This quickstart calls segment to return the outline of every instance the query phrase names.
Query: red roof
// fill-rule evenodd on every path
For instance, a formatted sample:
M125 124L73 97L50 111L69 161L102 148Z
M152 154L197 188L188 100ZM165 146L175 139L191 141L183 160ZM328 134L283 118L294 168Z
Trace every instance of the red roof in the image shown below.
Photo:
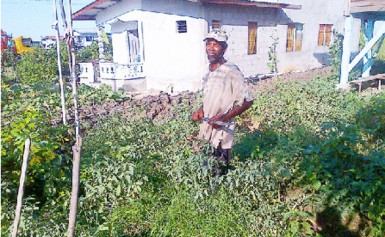
M121 1L119 0L96 0L73 14L72 17L73 20L95 20L97 13L109 7L117 2Z

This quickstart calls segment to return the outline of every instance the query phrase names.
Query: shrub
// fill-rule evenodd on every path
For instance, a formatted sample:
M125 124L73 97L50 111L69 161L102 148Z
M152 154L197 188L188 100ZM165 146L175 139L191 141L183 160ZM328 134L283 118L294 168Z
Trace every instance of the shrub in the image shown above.
M360 103L361 99L357 94L349 92L337 91L334 84L323 78L317 78L309 83L295 81L286 83L277 82L276 86L266 91L258 91L255 96L254 104L245 117L254 117L259 119L253 123L260 123L260 126L272 128L277 131L289 131L295 126L301 126L307 129L317 130L319 125L323 122L341 120L350 120L354 111Z
M50 84L57 81L58 69L56 49L45 50L40 48L36 48L34 52L25 53L21 55L16 65L16 72L18 81L21 83L30 85L37 82L42 82ZM68 55L66 52L64 47L61 47L62 63L62 67L63 75L69 75L68 62Z
M82 149L80 194L76 233L80 236L340 236L346 235L379 236L384 232L384 197L385 157L383 109L384 94L360 96L355 93L337 91L330 79L317 78L309 83L294 82L278 84L271 90L258 92L253 107L238 121L243 129L249 121L260 122L260 129L255 131L240 129L233 152L232 166L227 176L213 177L211 166L214 161L206 152L209 147L202 141L195 139L198 126L190 121L191 112L198 107L199 99L191 100L181 97L178 105L170 110L170 117L162 120L153 120L141 118L147 105L133 107L120 114L114 114L107 118L99 117L93 125L86 128ZM66 230L69 198L71 143L73 129L52 123L51 118L60 112L58 89L42 80L32 83L17 83L8 73L2 85L2 232L9 232L13 216L23 142L26 137L32 137L33 149L21 226L19 236L62 236ZM106 103L117 103L131 100L125 94L111 92L107 87L96 89L80 86L78 91L80 104L90 106Z

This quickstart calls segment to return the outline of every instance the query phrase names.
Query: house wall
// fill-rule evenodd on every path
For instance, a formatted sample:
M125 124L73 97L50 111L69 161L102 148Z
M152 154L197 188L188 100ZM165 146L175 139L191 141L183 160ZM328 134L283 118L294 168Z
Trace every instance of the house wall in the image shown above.
M225 57L239 66L245 76L251 76L270 72L268 54L269 48L274 42L273 36L278 38L277 52L278 62L278 72L285 72L297 70L306 70L328 64L329 57L328 53L329 48L325 46L318 46L318 38L319 24L333 24L333 28L339 33L343 33L345 0L328 0L320 1L298 0L286 0L281 2L302 5L302 10L248 7L208 4L178 0L164 0L160 1L144 0L122 0L108 9L99 13L96 18L97 24L103 24L115 22L117 16L121 21L137 20L142 26L145 69L147 88L152 88L169 91L170 87L174 87L174 91L191 90L195 91L201 87L201 79L207 69L207 61L205 53L203 38L209 30L212 20L219 20L229 35L228 48ZM294 52L286 52L287 30L289 23L303 23L302 51ZM248 55L248 22L256 22L258 26L257 31L257 54ZM126 44L121 38L112 35L114 51L121 51L114 56L115 61L124 61L123 49L114 48L120 43ZM187 24L187 33L177 33L176 24L178 20L185 20ZM358 36L360 22L356 20L353 34ZM357 51L359 37L354 37L357 42L353 42L353 51Z
M374 25L373 34L376 35L379 30L383 27L385 27L385 19L383 20L381 20L375 21Z
M145 55L145 65L147 85L150 87L169 91L171 87L176 91L190 90L195 91L201 89L201 79L204 73L206 66L203 36L206 33L207 25L203 18L199 18L200 12L198 5L182 1L152 1L143 1L143 9L142 13ZM186 21L187 29L187 33L177 33L177 21ZM189 9L188 14L177 14L182 12L186 13L185 9ZM156 9L162 13L155 12L149 9Z
M273 41L271 37L275 32L277 24L285 24L290 21L290 20L281 9L270 8L244 7L237 6L213 5L207 5L205 9L205 19L211 24L212 20L217 20L221 22L223 28L227 33L229 37L228 42L228 48L224 58L237 64L245 76L247 76L270 72L268 65L268 50ZM258 26L257 33L257 53L249 55L248 52L248 22L256 22Z
M114 5L104 14L99 14L97 18L100 23L109 22L113 24L114 20L114 16L118 15L118 19L125 22L135 20L139 22L143 37L142 45L141 46L144 51L143 59L145 63L146 84L148 89L157 89L167 91L173 90L178 91L190 90L195 91L201 88L201 79L206 69L206 65L203 37L207 30L207 24L204 19L200 18L201 12L200 5L189 2L176 0L164 1L133 1L123 0L122 2ZM114 56L114 62L119 63L128 63L128 56L126 60L124 55L128 55L128 52L127 43L122 33L112 33ZM182 21L187 22L187 33L177 33L177 21ZM122 45L118 48L115 46Z
M283 2L302 6L301 10L264 8L242 7L210 5L205 8L205 18L210 25L212 20L219 20L229 35L229 48L225 55L230 60L237 64L246 77L270 72L268 53L274 42L273 38L277 38L278 42L276 55L278 59L278 72L287 72L301 70L307 70L330 64L329 46L318 46L318 33L320 24L332 24L335 31L339 33L343 33L344 19L345 0L329 0L319 1L297 0L286 0L281 2ZM303 24L303 30L302 47L301 51L286 52L288 23L299 23ZM258 26L257 33L257 53L253 55L248 55L247 51L248 47L248 22L256 22ZM354 19L353 35L359 35L360 29L360 22ZM352 52L358 52L359 37L354 37L354 41L352 44Z
M297 4L302 6L301 10L295 10L285 9L284 11L287 16L294 22L303 24L303 33L302 50L298 52L286 52L287 25L278 26L279 38L279 52L278 50L279 68L279 72L286 72L296 70L305 70L330 64L329 46L318 46L318 33L320 24L332 24L335 31L340 34L343 34L345 21L344 12L346 8L346 0L327 0L319 1L297 0L290 0L290 3ZM358 49L360 29L360 21L355 18L353 27L354 43L353 41L351 51L356 53Z

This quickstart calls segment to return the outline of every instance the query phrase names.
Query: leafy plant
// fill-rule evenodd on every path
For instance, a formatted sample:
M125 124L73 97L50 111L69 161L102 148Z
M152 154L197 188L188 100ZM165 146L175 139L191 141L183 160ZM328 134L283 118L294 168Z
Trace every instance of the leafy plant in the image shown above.
M105 87L95 89L80 85L78 92L80 106L113 106L124 103L127 110L92 119L93 125L84 127L82 151L80 192L76 234L80 236L341 236L348 234L355 236L381 236L384 231L385 156L383 111L384 94L369 94L364 97L352 92L337 91L331 78L316 78L307 83L292 82L286 83L277 82L272 89L256 92L254 106L238 120L240 126L233 152L232 166L227 176L213 177L211 166L215 161L209 154L207 144L196 138L198 126L190 121L191 113L200 105L200 94L187 94L170 103L169 117L154 120L141 117L151 108L150 104L135 105L131 98L122 92L116 93ZM21 226L19 236L63 236L66 230L69 198L70 164L73 129L56 124L52 118L60 117L59 92L55 80L48 83L45 78L36 78L31 81L15 80L20 71L15 70L15 75L9 71L2 76L2 233L9 233L14 212L21 157L25 138L32 137L33 145ZM259 122L258 130L248 131L246 124Z
M77 58L79 62L90 62L94 60L98 60L99 58L99 47L97 43L95 42L92 43L92 44L82 49L78 50L76 57ZM104 44L104 54L107 61L111 60L112 58L112 48L111 44Z
M254 104L245 117L263 117L264 121L257 121L260 127L268 127L278 131L289 131L295 126L301 126L307 129L318 130L318 127L322 122L340 120L344 119L349 120L356 107L361 103L361 99L354 93L335 91L334 84L323 78L315 78L311 83L295 82L281 83L278 81L272 90L258 91L255 97Z
M343 37L343 35L333 30L333 42L330 46L329 51L330 56L331 54L331 58L330 65L331 65L333 74L332 75L332 79L336 81L337 80L339 79L342 57Z
M33 52L22 54L20 58L16 64L16 68L17 80L21 83L30 85L34 83L40 82L50 84L57 81L58 69L56 48L45 50L40 48L36 48ZM68 62L68 55L64 46L61 47L62 67L63 75L69 75Z
M278 62L277 50L278 42L279 38L276 36L276 31L271 37L271 38L273 41L272 45L270 47L269 45L268 57L269 61L268 65L270 69L271 73L277 73L278 71Z
M5 69L5 67L9 68L10 67L15 67L17 59L17 58L15 54L12 49L4 49L4 50L1 55L2 71L4 66Z

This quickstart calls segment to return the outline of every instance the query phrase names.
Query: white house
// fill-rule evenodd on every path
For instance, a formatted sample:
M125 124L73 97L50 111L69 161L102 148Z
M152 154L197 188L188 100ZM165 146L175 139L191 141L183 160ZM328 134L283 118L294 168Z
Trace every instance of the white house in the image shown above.
M78 29L74 30L74 41L75 45L79 48L83 48L89 46L95 41L97 41L98 37L97 33L97 29L96 28L94 29Z
M345 0L333 0L313 1L305 0L263 1L241 0L96 0L73 14L73 20L94 20L100 31L110 27L113 47L113 62L103 62L102 40L99 33L99 41L101 57L100 66L100 82L111 85L115 90L121 88L137 90L152 89L182 91L186 90L195 91L200 89L202 77L207 69L207 62L203 38L210 29L220 27L229 34L228 47L225 57L239 66L245 76L254 76L258 74L270 73L273 67L269 66L269 53L276 42L276 50L273 54L278 58L276 69L280 72L311 69L327 64L329 47L333 40L332 30L343 33ZM84 64L81 81L92 85L94 77L88 78L90 64ZM351 44L353 51L358 49L358 41ZM356 23L355 34L359 34L359 22Z
M46 37L42 37L40 43L40 47L44 48L45 49L49 49L56 46L56 41L57 41L55 36L44 36ZM59 39L61 40L64 38L62 37Z

